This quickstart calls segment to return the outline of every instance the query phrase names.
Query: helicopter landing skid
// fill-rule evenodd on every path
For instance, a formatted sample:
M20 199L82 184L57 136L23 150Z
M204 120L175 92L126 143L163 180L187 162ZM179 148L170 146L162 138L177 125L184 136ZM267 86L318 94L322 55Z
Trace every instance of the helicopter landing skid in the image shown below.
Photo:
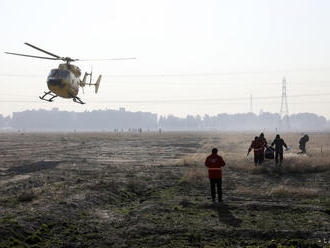
M51 91L47 92L44 92L44 95L41 97L39 96L40 99L45 101L52 102L53 102L53 99L58 96L56 95L51 93ZM50 97L49 99L45 99L45 98L48 94Z
M73 97L73 101L80 104L85 104L85 102L83 102L80 98L76 96L77 97Z

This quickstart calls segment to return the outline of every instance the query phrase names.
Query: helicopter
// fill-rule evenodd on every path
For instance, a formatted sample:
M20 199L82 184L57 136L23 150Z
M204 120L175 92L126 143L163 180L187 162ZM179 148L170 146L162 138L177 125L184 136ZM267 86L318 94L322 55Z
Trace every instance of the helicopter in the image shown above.
M24 44L33 48L52 57L37 56L17 53L5 52L7 54L28 57L36 58L40 59L57 60L61 60L65 62L58 65L58 68L51 70L47 78L47 84L49 91L45 92L43 96L39 96L40 99L50 102L54 101L54 98L59 97L71 99L72 98L74 102L81 104L86 104L77 96L79 91L79 87L83 88L87 85L91 86L95 86L95 93L99 92L98 91L102 75L99 76L95 83L92 83L92 72L90 73L85 72L84 77L80 81L81 71L77 66L71 64L71 62L82 61L89 61L85 60L73 59L69 57L62 57L42 49L29 43L24 43ZM136 58L118 58L116 59L104 59L107 60L115 60L132 59ZM89 76L89 82L86 82Z

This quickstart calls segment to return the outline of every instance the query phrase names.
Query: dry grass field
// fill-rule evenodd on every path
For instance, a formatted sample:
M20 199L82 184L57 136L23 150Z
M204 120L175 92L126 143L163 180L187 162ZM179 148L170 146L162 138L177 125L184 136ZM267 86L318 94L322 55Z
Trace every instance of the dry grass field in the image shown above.
M266 161L263 166L255 167L252 153L246 158L246 152L255 133L166 133L126 134L104 133L31 133L21 134L0 134L0 247L209 247L330 247L330 134L310 134L310 141L307 145L308 155L296 155L300 134L281 134L292 149L284 154L283 168L276 168L273 161ZM227 164L223 171L223 182L224 204L212 204L209 194L209 184L204 161L212 147L217 147ZM268 143L275 135L265 133Z

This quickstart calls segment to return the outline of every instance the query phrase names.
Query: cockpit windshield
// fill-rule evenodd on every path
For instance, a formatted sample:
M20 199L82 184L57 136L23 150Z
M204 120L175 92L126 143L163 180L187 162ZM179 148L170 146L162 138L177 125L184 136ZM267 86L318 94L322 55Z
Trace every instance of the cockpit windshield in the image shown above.
M58 69L52 69L49 74L48 77L59 78L69 78L70 73L68 72L70 71Z

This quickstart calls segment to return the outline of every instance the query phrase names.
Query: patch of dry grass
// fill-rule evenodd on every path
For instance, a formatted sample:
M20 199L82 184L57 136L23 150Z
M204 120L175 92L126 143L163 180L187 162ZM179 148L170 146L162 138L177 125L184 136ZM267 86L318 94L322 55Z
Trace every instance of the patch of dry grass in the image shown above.
M238 186L234 191L235 194L247 195L252 196L258 196L265 195L265 193L263 189L258 189L250 187L242 186Z
M316 188L298 187L291 186L285 185L280 185L276 187L274 187L267 193L269 196L282 197L294 197L292 196L301 197L314 197L319 196L320 190Z
M253 154L251 155L250 153L249 157L246 157L245 154L243 156L242 154L226 153L223 157L226 162L226 169L232 169L238 171L244 171L253 174L265 174L269 172L275 171L275 167L270 167L269 165L269 161L267 161L267 165L259 166L255 167L253 159Z
M283 168L284 172L291 173L314 173L323 172L329 170L330 170L330 155L328 154L324 154L318 153L320 154L315 154L314 153L312 157L305 156L291 157L287 158L283 166Z
M200 166L204 165L205 160L208 154L202 153L196 153L188 156L184 156L183 158L178 161L177 165L188 166Z
M284 155L284 159L283 163L281 167L276 166L274 160L265 160L264 164L260 166L254 166L253 155L247 159L245 158L232 155L227 156L227 162L228 166L237 170L247 171L253 174L266 174L278 172L280 171L283 174L295 174L314 173L318 173L330 170L330 154L317 153L312 156L300 155L290 153Z
M185 168L183 174L183 175L181 179L181 182L190 183L204 183L208 181L208 175L207 168L200 167L194 166L195 167Z

